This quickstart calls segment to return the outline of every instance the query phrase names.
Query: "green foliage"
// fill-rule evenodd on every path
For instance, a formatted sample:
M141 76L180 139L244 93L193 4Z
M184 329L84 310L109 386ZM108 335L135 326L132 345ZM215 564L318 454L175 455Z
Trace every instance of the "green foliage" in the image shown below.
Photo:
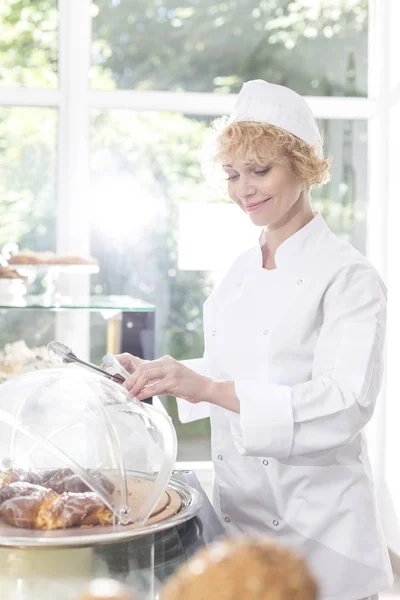
M289 85L300 93L322 95L345 95L345 74L347 56L358 49L358 77L361 71L366 75L367 40L365 34L367 26L368 0L362 0L245 0L189 0L181 4L175 0L134 0L95 0L100 12L94 21L93 70L93 84L100 73L109 77L117 88L125 89L215 92L236 92L244 81L253 78L262 78L272 82ZM356 95L366 95L366 77L362 76L356 84ZM109 87L109 83L98 82L98 87Z
M57 0L0 0L0 85L10 86L56 87L58 79L57 70L58 15L57 6Z
M55 110L46 108L0 107L0 246L9 242L18 242L23 247L34 247L38 250L55 248L55 179L56 159L55 155L57 114Z

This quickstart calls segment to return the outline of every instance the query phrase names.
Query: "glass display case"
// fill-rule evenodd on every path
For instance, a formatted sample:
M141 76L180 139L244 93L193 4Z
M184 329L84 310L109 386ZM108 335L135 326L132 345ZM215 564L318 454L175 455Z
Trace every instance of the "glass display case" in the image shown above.
M223 535L223 528L196 477L191 471L174 471L171 482L197 490L202 499L202 503L195 516L182 523L175 524L169 528L125 541L76 548L11 548L0 545L0 588L9 600L76 600L86 588L89 581L101 577L110 577L126 585L135 595L138 600L157 600L163 585L169 576L201 547L210 543Z
M163 580L188 554L205 541L202 521L197 515L202 503L200 492L180 479L171 479L177 449L175 429L167 414L133 399L123 387L107 378L70 365L64 368L40 370L19 376L0 385L0 588L7 598L36 600L50 598L72 600L81 586L95 576L108 575L125 582L142 598L155 599ZM181 535L186 538L184 549Z
M26 296L11 302L0 299L0 372L1 380L35 369L50 366L45 348L51 340L59 340L71 347L83 359L98 364L106 352L117 353L128 352L146 359L154 359L155 307L138 299L125 296L79 296L63 297L58 302L47 303L42 296Z

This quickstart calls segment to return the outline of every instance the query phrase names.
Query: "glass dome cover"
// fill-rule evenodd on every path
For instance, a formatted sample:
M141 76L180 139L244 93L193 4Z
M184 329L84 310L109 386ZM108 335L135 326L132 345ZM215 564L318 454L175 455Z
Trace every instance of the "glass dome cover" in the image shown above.
M95 492L105 505L112 511L115 523L143 525L160 502L169 481L175 462L177 449L176 434L170 418L153 407L133 399L123 387L106 378L75 367L35 371L21 376L0 385L0 461L2 472L16 469L49 473L53 470L68 469L84 483L87 490Z

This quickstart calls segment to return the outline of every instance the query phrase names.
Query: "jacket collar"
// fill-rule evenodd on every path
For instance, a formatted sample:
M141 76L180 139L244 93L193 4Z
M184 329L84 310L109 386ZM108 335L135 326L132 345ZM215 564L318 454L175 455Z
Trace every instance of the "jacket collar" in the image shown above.
M278 268L286 268L297 264L301 261L311 252L315 251L315 247L319 244L322 238L328 234L333 234L322 216L319 212L315 212L314 217L311 221L284 241L281 244L277 249L275 255L275 263ZM261 248L268 236L268 232L264 230L261 234L257 248L258 259L262 262L262 252Z

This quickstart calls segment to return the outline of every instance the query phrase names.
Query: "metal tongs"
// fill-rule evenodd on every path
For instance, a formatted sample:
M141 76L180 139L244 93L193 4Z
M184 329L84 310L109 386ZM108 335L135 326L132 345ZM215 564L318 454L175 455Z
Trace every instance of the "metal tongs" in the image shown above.
M79 359L68 346L58 341L52 341L47 346L47 348L50 358L56 362L63 363L77 363L77 364L101 374L106 377L118 383L123 383L129 374L113 355L109 353L103 359L103 363L105 367L118 372L114 373L111 373L91 363Z

